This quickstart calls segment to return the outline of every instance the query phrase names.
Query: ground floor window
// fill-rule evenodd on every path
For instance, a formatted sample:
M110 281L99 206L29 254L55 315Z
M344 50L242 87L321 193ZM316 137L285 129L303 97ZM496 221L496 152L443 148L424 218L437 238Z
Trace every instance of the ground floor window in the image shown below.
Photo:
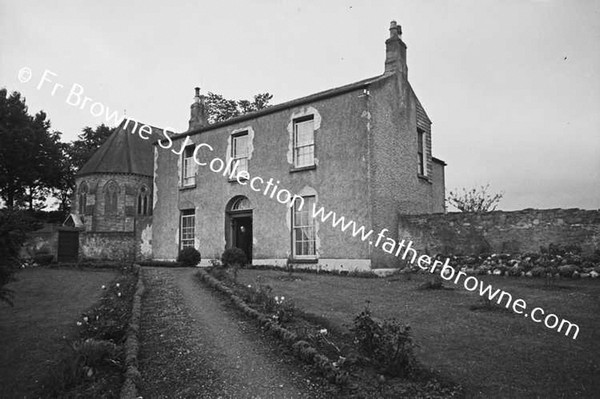
M292 215L292 251L294 258L301 259L312 259L316 258L316 232L314 218L311 217L311 211L315 202L315 196L305 196L303 202L297 200L294 204Z
M194 247L195 237L195 211L193 209L182 211L181 216L181 226L180 230L181 234L180 239L180 248L183 249L187 247Z

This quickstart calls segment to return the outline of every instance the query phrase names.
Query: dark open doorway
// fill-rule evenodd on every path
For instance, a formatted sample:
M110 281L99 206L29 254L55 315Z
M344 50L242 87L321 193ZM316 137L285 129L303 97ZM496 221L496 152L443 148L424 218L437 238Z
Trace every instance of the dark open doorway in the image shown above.
M65 262L74 263L78 261L79 241L79 231L75 230L67 230L67 228L61 228L58 232L57 262Z
M253 241L253 226L252 209L249 199L243 196L239 196L233 198L228 204L226 210L226 224L225 228L226 240L226 248L236 247L241 249L246 255L249 264L252 262L253 255L252 251Z
M241 249L245 252L248 262L251 263L252 259L252 215L248 216L232 216L232 242L233 246Z

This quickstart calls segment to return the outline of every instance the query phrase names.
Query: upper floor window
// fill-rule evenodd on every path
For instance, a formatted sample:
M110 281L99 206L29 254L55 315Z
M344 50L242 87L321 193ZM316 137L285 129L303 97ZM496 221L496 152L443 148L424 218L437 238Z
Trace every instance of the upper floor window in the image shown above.
M248 171L249 144L249 136L247 131L242 132L232 136L231 157L233 161L233 164L238 163L237 172Z
M418 167L418 174L425 176L426 174L426 160L424 148L425 148L425 133L422 129L417 129L417 145L418 151L417 149Z
M191 186L195 185L195 166L193 157L194 149L195 149L194 145L189 145L184 149L182 163L182 184L184 187Z
M149 192L148 190L144 185L140 190L138 194L137 201L137 214L142 216L149 215L150 213Z
M84 215L86 211L87 200L88 188L87 184L85 182L80 185L79 196L78 201L79 199L79 204L78 202L79 208L79 213L80 215Z
M314 165L315 144L314 137L314 119L312 115L311 116L300 118L293 121L293 149L294 167L298 168L310 166Z
M188 247L194 247L195 241L195 212L194 208L189 210L183 210L181 213L181 225L180 232L181 230L180 239L180 249Z
M113 180L106 185L104 194L105 198L105 214L108 215L113 214L117 214L118 206L118 186Z
M316 231L314 218L310 214L315 202L315 196L304 196L304 202L296 200L293 207L292 214L292 249L293 257L297 259L316 259Z

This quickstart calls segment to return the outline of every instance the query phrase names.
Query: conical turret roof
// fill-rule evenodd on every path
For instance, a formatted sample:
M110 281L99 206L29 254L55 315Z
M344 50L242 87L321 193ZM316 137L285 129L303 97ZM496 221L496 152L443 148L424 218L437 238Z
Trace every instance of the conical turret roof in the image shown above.
M146 125L152 129L151 135L147 130L141 130L144 124L130 120L125 119L84 165L77 174L79 176L100 173L113 173L134 174L146 176L153 176L153 142L160 138L160 129L149 125ZM149 138L144 140L142 136Z

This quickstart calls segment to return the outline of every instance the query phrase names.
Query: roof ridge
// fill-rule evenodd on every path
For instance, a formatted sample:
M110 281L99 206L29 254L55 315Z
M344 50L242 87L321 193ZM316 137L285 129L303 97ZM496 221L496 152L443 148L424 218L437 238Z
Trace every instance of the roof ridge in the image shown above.
M332 96L350 91L387 79L396 73L384 73L375 76L333 88L317 92L281 103L270 106L266 108L248 113L206 126L182 132L175 135L171 139L178 139L208 131L233 124L288 108L295 106L324 97ZM164 139L160 139L153 142L154 145Z
M132 161L133 155L130 143L130 135L125 131L126 136L125 139L125 144L126 148L125 151L128 170L130 172L134 171L133 170Z

